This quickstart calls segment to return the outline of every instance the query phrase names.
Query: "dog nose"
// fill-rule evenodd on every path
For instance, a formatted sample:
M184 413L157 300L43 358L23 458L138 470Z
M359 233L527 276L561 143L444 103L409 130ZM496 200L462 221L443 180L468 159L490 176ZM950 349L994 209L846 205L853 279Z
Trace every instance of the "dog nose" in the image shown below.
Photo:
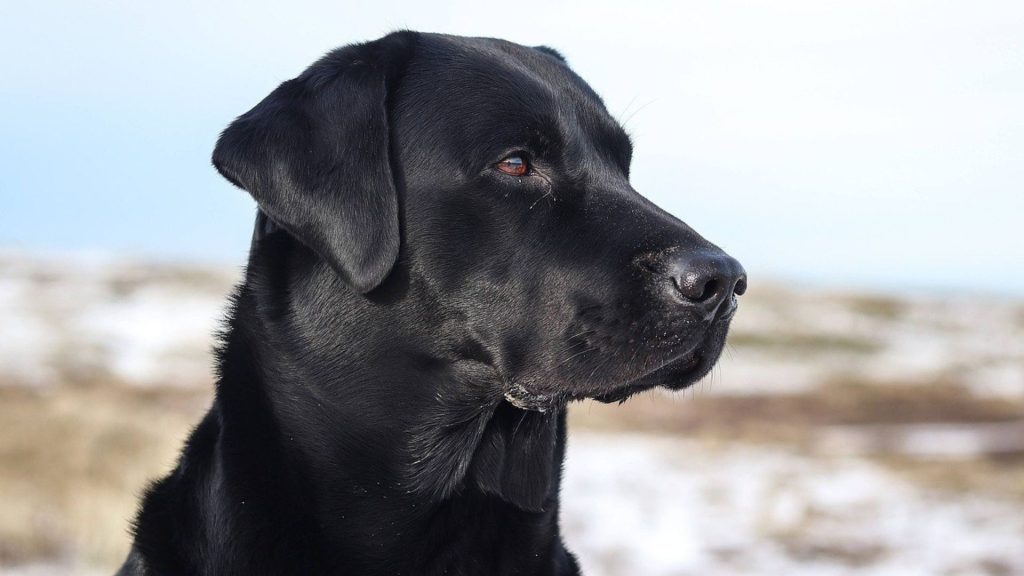
M717 312L724 302L731 302L734 295L741 295L746 291L747 279L745 270L737 260L720 251L704 250L686 253L678 252L669 256L663 264L664 274L671 279L677 292L686 303L702 307L711 312Z
M712 252L702 251L696 253L682 254L670 258L667 271L680 295L687 302L705 307L709 310L716 310L734 295L742 295L746 289L746 274L741 264L735 259L721 252Z

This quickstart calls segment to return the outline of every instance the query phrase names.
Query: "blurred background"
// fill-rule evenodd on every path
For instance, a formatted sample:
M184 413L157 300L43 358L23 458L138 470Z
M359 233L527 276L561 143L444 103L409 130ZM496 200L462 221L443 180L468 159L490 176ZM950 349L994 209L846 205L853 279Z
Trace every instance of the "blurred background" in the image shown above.
M252 200L220 178L208 163L219 130L329 49L403 28L507 39L556 47L601 96L635 139L634 187L739 258L752 276L723 359L712 375L687 392L647 394L621 406L573 405L562 523L570 546L591 576L745 574L1024 575L1024 236L1024 4L1016 2L806 1L611 2L571 0L504 4L396 2L8 2L0 26L0 468L0 574L110 574L129 549L128 522L147 482L169 470L188 431L209 404L213 388L210 349L229 292L244 266L254 212Z

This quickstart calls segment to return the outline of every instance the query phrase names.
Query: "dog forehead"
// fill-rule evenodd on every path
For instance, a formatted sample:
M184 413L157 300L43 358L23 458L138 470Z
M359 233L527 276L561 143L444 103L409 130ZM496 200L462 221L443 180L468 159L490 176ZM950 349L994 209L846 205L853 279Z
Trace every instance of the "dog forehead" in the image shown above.
M473 37L427 34L420 44L429 52L448 55L456 58L491 66L513 66L527 73L540 75L550 80L574 80L585 87L585 83L573 74L565 59L554 55L551 48L540 49L515 43L504 39L483 37Z
M400 118L429 118L430 122L414 122L419 129L445 131L449 137L460 131L473 138L485 135L497 138L505 131L502 123L528 127L544 127L550 130L576 132L583 125L603 134L614 133L615 139L628 142L628 137L608 112L598 94L563 61L549 52L499 39L423 34L400 82L401 87L393 105L398 109ZM577 133L565 133L570 139L581 135Z
M470 108L479 106L534 109L555 107L561 94L570 88L568 68L550 56L530 48L495 39L426 35L418 44L413 57L406 69L402 82L403 91L407 96L423 103L436 106Z

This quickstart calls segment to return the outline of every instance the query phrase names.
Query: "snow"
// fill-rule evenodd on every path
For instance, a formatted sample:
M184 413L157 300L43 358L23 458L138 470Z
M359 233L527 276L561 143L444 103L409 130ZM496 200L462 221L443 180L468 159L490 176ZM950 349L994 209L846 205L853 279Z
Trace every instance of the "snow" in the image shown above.
M580 434L571 438L565 470L562 515L567 544L578 555L586 574L593 576L645 575L649 576L714 575L866 575L985 574L984 566L1002 566L1007 574L1024 573L1024 515L1020 504L988 498L928 492L870 461L853 458L817 459L775 448L739 445L717 448L675 438L629 435Z
M96 378L143 386L188 386L209 385L212 380L212 359L209 351L235 275L220 269L144 264L110 258L52 257L0 253L0 379L2 383L37 386L54 386L78 379Z
M961 383L978 397L1024 400L1024 306L1019 300L977 295L888 295L884 296L805 292L766 286L760 294L754 285L741 301L733 327L732 354L725 355L720 363L722 376L715 384L716 391L732 394L768 393L781 394L800 394L833 381L854 377L862 381L887 385L897 383L919 384L940 381ZM812 346L763 346L742 343L745 336L767 340L798 337ZM883 302L888 309L865 312L862 304L865 299ZM861 346L843 346L844 340Z

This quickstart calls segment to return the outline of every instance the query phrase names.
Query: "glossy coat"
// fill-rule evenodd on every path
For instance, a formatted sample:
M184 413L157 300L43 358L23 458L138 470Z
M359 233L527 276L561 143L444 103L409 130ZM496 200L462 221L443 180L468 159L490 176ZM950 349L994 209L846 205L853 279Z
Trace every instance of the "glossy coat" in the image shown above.
M260 210L245 278L234 294L217 356L219 373L215 403L186 443L176 470L149 488L136 520L134 546L120 574L569 575L579 571L559 535L558 512L567 402L584 398L619 400L656 385L679 389L700 379L717 360L746 275L736 261L633 190L628 180L632 143L592 89L551 48L530 48L498 40L399 32L374 42L337 49L282 86L224 130L213 155L218 171L257 200ZM512 154L528 162L529 173L514 177L495 168Z

